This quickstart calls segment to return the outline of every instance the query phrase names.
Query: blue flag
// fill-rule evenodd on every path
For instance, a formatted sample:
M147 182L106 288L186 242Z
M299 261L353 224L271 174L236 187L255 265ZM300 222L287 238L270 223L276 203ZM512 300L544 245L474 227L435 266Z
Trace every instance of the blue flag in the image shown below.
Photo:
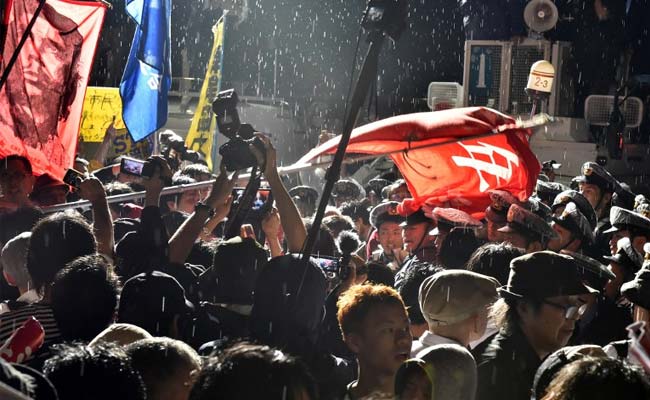
M136 22L137 26L126 67L120 85L120 93L123 105L123 119L132 139L136 142L146 137L162 127L167 122L168 110L167 97L171 82L171 0L126 0L126 12Z

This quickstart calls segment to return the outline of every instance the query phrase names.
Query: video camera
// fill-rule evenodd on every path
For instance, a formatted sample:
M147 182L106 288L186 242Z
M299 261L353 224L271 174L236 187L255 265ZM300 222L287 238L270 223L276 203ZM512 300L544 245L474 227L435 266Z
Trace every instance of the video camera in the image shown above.
M213 102L212 107L217 119L217 126L220 132L230 140L219 147L219 153L223 158L224 165L228 171L233 171L243 169L251 168L259 164L257 159L251 150L251 146L255 146L262 154L266 154L263 142L254 136L255 130L250 124L242 124L237 110L237 106L239 101L238 96L234 89L229 89L219 93Z

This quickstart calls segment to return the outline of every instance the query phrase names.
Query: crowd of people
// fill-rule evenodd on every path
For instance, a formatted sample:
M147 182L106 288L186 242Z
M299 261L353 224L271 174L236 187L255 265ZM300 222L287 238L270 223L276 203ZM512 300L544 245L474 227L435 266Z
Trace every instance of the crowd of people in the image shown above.
M0 237L2 280L0 287L0 392L5 399L302 399L570 400L575 399L650 398L650 381L643 367L643 346L629 338L629 330L642 337L650 318L650 201L616 179L597 163L587 162L569 187L555 181L556 161L544 162L534 195L524 202L504 190L489 190L491 203L481 220L458 209L425 205L406 216L399 204L411 195L398 170L383 171L362 184L349 177L337 181L309 262L300 257L320 194L316 187L290 186L277 171L275 150L268 139L259 135L266 152L258 154L269 208L259 206L234 237L229 237L239 177L222 166L216 178L204 164L176 163L155 155L144 162L151 176L126 175L112 166L88 172L88 163L79 158L74 167L85 175L73 187L48 175L34 176L28 159L17 154L0 160ZM209 190L196 189L164 195L164 187L213 180ZM62 212L48 212L49 205L87 199L89 210L73 206ZM143 199L108 204L107 196L144 191Z

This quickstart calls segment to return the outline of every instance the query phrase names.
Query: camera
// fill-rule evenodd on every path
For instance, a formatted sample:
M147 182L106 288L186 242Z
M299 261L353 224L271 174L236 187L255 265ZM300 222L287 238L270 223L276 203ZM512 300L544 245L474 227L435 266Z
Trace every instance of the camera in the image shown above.
M242 124L240 120L237 108L239 101L237 93L233 88L219 93L213 102L212 107L217 119L217 126L220 132L230 140L219 147L219 153L223 158L224 165L228 171L233 171L243 169L251 168L258 165L258 161L251 150L251 146L255 146L262 154L266 154L263 142L254 136L255 130L250 124Z
M187 161L191 163L196 163L200 161L201 157L200 153L188 149L185 144L185 140L180 136L171 130L165 130L159 134L159 141L162 148L161 152L173 170L177 170L181 161ZM173 149L175 156L170 155Z

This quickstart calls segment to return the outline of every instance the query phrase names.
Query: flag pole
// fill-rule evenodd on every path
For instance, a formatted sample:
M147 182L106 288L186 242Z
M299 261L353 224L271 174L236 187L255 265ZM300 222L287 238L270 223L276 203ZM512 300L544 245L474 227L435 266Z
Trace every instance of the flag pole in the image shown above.
M45 0L40 0L38 6L35 11L33 16L26 28L20 40L9 61L0 78L0 91L6 82L11 71L27 39L30 35L34 25L43 8L45 4Z
M346 164L369 160L384 156L388 156L401 153L409 154L408 152L437 147L469 140L475 140L485 138L499 133L508 134L507 130L503 127L498 127L491 131L483 134L470 136L442 142L429 144L421 146L413 146L408 148L379 154L375 154L352 157L343 160L342 163ZM285 167L278 167L279 174L284 175L292 174L321 167L327 167L331 165L331 160L319 162L295 164ZM545 114L538 114L531 120L518 121L514 124L510 124L511 129L524 129L540 127L554 121L553 118ZM214 180L207 181L168 187L163 189L161 195L176 194L191 190L204 189L210 188L213 184ZM64 203L42 208L43 212L48 213L63 211L72 208L87 208L91 205L89 201L82 200L70 203ZM145 191L116 195L107 197L108 204L119 203L145 198ZM244 180L250 178L250 173L238 175L240 180Z

